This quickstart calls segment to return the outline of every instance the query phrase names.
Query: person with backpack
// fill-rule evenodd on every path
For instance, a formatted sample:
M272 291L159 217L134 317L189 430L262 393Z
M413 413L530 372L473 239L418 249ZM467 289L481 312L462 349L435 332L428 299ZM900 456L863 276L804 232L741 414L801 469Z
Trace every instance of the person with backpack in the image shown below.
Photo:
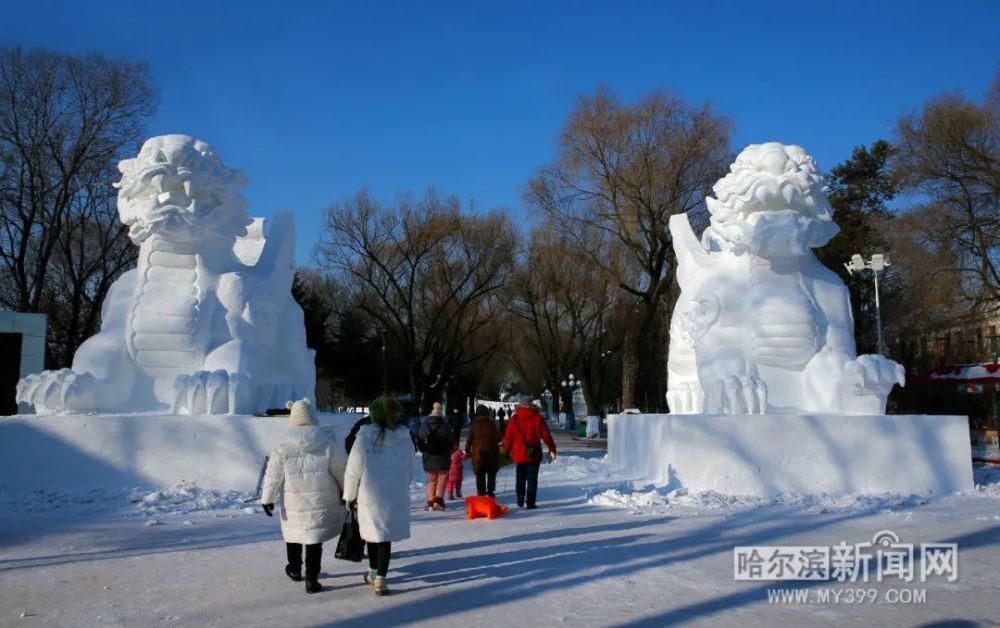
M345 440L345 449L347 454L349 455L360 430L364 425L369 425L373 422L370 415L366 415L356 422L352 427Z
M453 442L453 433L451 427L442 414L442 407L440 403L434 403L431 412L421 423L418 440L424 469L427 475L427 509L440 511L446 509L444 498L451 462L451 454Z
M556 457L556 446L548 427L529 396L523 396L509 419L504 435L503 448L516 465L516 480L515 484L518 507L536 508L538 475L542 457L541 443L544 441L548 449L548 458L551 463Z
M409 538L411 521L409 488L413 474L413 455L412 442L406 425L401 422L401 404L390 397L379 397L370 404L371 423L361 426L348 458L344 478L344 498L348 503L355 502L360 536L365 540L370 569L363 576L364 581L372 586L376 597L387 594L386 576L391 555L391 543Z
M500 440L500 433L490 415L490 410L484 404L476 407L476 414L471 426L466 444L465 451L472 461L472 468L476 478L476 485L477 495L495 497L496 477L499 470L499 457L498 444Z

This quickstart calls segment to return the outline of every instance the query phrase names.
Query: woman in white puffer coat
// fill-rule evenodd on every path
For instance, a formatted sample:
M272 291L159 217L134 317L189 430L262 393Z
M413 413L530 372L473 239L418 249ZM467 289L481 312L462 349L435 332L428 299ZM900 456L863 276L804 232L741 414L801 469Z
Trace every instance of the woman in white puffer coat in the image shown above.
M311 402L307 399L290 403L289 429L282 441L273 451L268 462L262 489L261 503L266 514L271 517L275 502L281 504L280 515L282 534L286 543L288 562L284 572L294 581L302 580L302 551L305 544L306 593L314 593L321 590L318 580L322 553L322 543L339 535L346 516L346 508L341 500L347 454L336 440L332 428L317 426Z
M414 472L414 447L408 428L398 423L400 404L389 397L379 397L369 406L372 424L361 427L349 456L345 474L344 497L348 503L356 501L360 535L367 543L369 570L364 576L365 581L373 586L377 596L387 593L386 578L391 552L391 542L410 538L410 495L409 488Z

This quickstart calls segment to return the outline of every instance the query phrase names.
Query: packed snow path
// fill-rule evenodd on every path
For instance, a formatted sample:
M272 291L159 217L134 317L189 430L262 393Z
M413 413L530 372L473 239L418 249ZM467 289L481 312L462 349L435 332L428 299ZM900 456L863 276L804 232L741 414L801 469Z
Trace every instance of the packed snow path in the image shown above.
M0 511L0 626L247 626L402 626L588 625L662 626L690 622L707 625L846 625L912 626L942 620L996 621L1000 586L995 574L1000 555L1000 502L996 487L925 504L916 498L831 500L762 505L709 495L693 496L630 493L624 476L609 472L598 451L561 436L563 453L555 464L543 466L538 511L521 511L513 505L512 468L503 471L497 487L513 511L503 519L467 521L458 501L442 513L422 511L423 485L413 486L413 538L394 546L389 597L376 598L360 578L361 566L334 559L332 543L325 547L321 593L310 596L283 575L284 551L277 521L229 496L184 489L152 493L135 503L108 501L4 502ZM925 604L769 604L767 592L775 583L733 581L733 545L830 545L866 541L882 529L891 529L905 542L952 541L960 543L960 576L957 582L867 583L864 588L927 587ZM475 482L467 469L464 490L471 493ZM850 585L822 583L830 588L845 589Z

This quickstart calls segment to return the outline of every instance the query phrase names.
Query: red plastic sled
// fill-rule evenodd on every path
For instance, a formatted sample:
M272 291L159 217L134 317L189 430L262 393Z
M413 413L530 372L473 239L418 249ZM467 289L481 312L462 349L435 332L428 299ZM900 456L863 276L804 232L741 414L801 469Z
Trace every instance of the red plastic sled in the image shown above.
M467 513L467 519L486 518L491 520L504 515L508 510L507 506L499 505L493 497L485 496L472 496L465 498Z

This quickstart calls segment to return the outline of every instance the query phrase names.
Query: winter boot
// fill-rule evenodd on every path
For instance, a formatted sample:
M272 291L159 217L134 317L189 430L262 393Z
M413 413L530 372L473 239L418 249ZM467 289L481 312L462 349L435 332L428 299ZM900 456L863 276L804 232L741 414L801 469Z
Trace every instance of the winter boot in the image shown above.
M436 510L436 501L434 500L427 500L426 510L430 511L432 510Z
M386 580L384 576L376 576L374 583L374 592L375 596L382 596L388 594L389 590L386 584Z
M305 584L305 590L307 594L312 594L320 592L322 589L322 587L318 581L319 580L307 580Z
M376 570L370 569L364 573L363 577L365 583L374 586L377 575Z
M462 499L463 497L462 493L461 488L456 488L455 494L458 499Z
M438 510L442 511L446 510L446 505L444 499L440 497L439 497L437 498L436 499L436 505Z
M290 565L286 565L285 570L286 575L293 581L298 582L302 580L301 569L296 570Z
M449 492L448 496L448 500L450 501L454 501L455 499L455 495L453 492Z

